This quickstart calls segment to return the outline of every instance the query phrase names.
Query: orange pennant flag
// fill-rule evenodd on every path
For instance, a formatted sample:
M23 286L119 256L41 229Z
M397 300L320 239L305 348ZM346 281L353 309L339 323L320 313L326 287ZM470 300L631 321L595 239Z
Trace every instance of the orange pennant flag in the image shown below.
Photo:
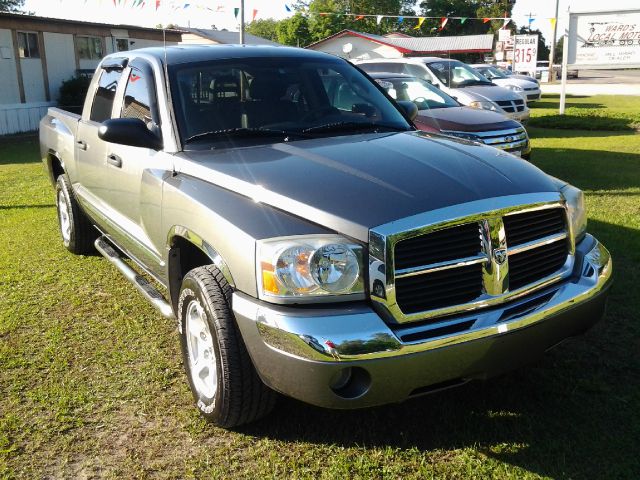
M483 18L483 23L488 23L490 20L490 18L485 18L487 17Z
M364 15L359 15L355 17L356 22L357 21L360 20L364 18Z

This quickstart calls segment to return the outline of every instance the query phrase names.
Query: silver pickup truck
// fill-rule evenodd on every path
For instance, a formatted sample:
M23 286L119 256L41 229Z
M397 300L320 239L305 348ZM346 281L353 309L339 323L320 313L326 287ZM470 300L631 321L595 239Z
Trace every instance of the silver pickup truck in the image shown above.
M226 428L249 422L269 413L278 392L322 407L355 408L395 402L507 371L532 360L566 338L582 333L601 317L612 272L610 254L587 230L582 191L546 174L524 160L480 143L416 131L411 122L416 106L394 101L374 82L345 60L317 52L277 47L191 46L121 52L106 57L95 72L81 117L52 107L40 124L41 155L55 189L62 244L75 255L98 250L166 317L177 319L185 369L198 409L209 420Z

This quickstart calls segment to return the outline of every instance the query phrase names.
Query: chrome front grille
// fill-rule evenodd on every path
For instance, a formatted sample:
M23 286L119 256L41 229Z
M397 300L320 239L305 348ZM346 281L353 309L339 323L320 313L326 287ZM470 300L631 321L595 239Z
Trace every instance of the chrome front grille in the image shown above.
M396 282L396 296L399 307L405 313L413 313L460 304L472 301L482 294L482 267L479 263L465 266L434 271L430 273L400 278Z
M517 100L495 101L505 112L511 113L518 112L522 112L525 107L524 103L525 103L523 99L517 99Z
M546 209L523 213L509 215L504 217L504 225L508 243L511 247L529 242L544 237L565 231L566 227L566 217L564 209L557 208L553 209Z
M511 151L517 150L521 151L527 147L529 141L526 131L523 127L510 129L489 131L473 132L465 132L459 131L443 130L442 133L458 137L476 139L480 142L485 144L502 150Z
M420 236L398 242L395 249L395 269L405 274L414 267L455 260L480 254L481 248L481 238L478 223L472 223L435 231L429 235Z
M510 197L477 202L456 208L461 213L466 211L473 212L466 215L446 216L447 209L423 214L424 219L431 221L398 231L393 228L400 226L411 227L409 219L373 229L370 236L371 251L386 258L371 258L379 272L385 272L385 293L380 296L372 295L372 300L387 309L396 323L417 322L448 331L449 322L455 322L455 315L511 301L555 283L570 274L574 258L575 247L566 217L566 210L562 198L555 194L532 194L513 198L557 198L533 204L508 205ZM484 212L478 207L484 203L495 206L505 202L505 206ZM439 213L445 218L437 220Z
M520 289L557 271L565 264L568 252L567 243L563 238L552 243L518 253L509 256L509 288L512 290Z
M521 150L527 147L528 141L527 133L524 128L520 127L519 128L506 130L496 131L480 132L476 133L482 143L497 148L508 151L513 150Z

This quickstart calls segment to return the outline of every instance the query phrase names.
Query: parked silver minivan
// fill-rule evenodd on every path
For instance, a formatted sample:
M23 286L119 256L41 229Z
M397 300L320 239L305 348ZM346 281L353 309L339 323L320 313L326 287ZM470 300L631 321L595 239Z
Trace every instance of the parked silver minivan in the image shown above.
M409 57L405 58L387 59L382 58L368 60L354 61L355 64L366 72L378 72L403 73L422 78L437 86L464 105L477 108L499 112L510 118L519 121L524 121L528 119L530 114L524 97L520 94L506 88L495 85L469 66L457 60L432 57Z

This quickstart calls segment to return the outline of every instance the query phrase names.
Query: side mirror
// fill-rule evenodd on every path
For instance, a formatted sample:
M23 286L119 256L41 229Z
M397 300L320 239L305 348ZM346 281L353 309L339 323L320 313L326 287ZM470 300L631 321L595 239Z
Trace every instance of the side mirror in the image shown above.
M118 118L114 119L109 119L103 122L99 128L98 133L99 138L107 142L118 144L151 149L156 151L163 149L163 142L157 135L150 131L142 120L135 118Z
M409 118L412 122L418 114L418 108L413 102L409 101L397 101L398 105L408 119Z

